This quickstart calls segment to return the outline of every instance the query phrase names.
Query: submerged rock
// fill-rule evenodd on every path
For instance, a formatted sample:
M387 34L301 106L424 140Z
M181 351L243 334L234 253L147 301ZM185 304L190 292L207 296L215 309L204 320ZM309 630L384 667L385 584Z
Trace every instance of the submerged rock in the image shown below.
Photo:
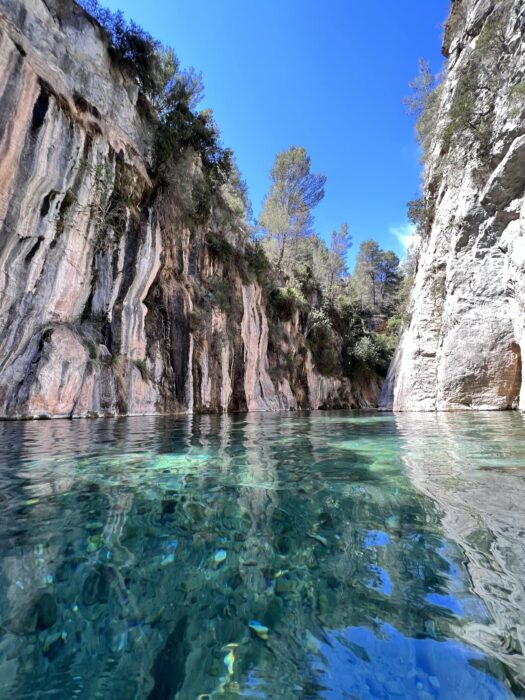
M37 612L37 622L36 624L38 629L43 630L50 628L56 623L58 614L58 606L55 597L49 593L44 593L39 600L36 606Z
M187 653L187 649L185 637L187 626L187 618L183 617L177 623L154 662L152 672L154 685L146 700L161 700L174 697L183 685L185 677L185 664Z
M227 557L227 553L225 549L220 549L214 554L213 561L213 567L217 569L220 565L224 563Z
M269 632L270 632L269 628L264 625L258 621L252 619L248 624L249 628L254 632L256 636L265 641L269 640Z
M91 606L97 604L106 604L109 599L112 578L113 578L111 569L106 566L97 566L88 576L85 581L82 590L82 604L86 606Z

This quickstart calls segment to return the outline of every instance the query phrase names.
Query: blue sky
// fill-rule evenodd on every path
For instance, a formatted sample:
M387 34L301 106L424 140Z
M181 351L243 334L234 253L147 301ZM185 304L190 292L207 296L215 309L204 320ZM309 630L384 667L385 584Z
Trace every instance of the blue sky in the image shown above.
M101 0L105 6L122 11L164 43L173 47L183 66L192 66L202 73L206 92L201 107L212 107L225 145L232 148L247 184L256 216L269 184L268 174L277 152L291 145L304 146L312 157L313 170L327 175L326 197L315 211L316 228L325 238L344 221L348 223L355 243L348 259L351 266L360 241L371 237L402 255L403 246L395 231L406 233L406 202L418 194L420 186L419 157L411 120L405 113L400 100L409 92L408 83L416 73L419 56L429 60L434 71L442 68L441 47L442 25L450 8L448 0L224 0Z

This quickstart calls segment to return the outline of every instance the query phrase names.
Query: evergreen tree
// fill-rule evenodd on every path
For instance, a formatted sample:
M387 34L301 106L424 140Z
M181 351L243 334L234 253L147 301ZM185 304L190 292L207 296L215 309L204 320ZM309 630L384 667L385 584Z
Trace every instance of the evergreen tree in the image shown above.
M399 289L401 278L399 267L400 261L393 251L384 252L374 240L368 240L361 243L352 280L352 284L357 296L363 307L376 311L391 308L395 303L396 295Z
M312 210L324 197L325 176L312 173L310 158L303 147L291 147L278 154L271 172L271 188L265 200L259 223L265 231L268 238L277 244L277 267L282 268L283 260L296 253L299 239L311 233L312 221Z
M352 244L352 240L348 230L348 225L345 223L340 226L339 231L332 231L328 262L328 277L326 290L329 298L332 298L336 283L344 277L348 273L346 260L346 256Z

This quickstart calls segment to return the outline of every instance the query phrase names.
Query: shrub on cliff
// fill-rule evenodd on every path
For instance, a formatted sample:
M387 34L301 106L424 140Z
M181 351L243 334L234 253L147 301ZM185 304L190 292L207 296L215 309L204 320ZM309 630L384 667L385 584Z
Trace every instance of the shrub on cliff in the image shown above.
M306 299L299 288L292 286L287 287L276 287L271 290L269 294L269 302L274 315L280 320L286 321L291 320L295 312L302 309L306 306Z
M178 98L173 98L159 118L155 142L155 160L157 173L163 181L170 182L173 178L173 165L189 148L199 154L204 172L210 189L226 183L233 172L232 152L228 149L224 149L220 146L218 131L212 117L211 111L207 110L197 113L192 110L188 99L182 95ZM207 200L211 195L211 190L202 194Z
M245 258L249 269L261 284L268 280L268 275L272 268L272 266L260 241L256 240L247 244L245 251Z
M78 0L79 4L98 22L106 36L110 51L115 59L129 71L136 81L145 98L155 125L154 154L154 171L161 184L169 185L175 182L177 175L177 165L188 151L196 153L200 158L203 177L193 179L194 186L189 204L192 217L201 220L209 214L213 196L221 186L228 184L231 191L222 198L226 208L235 199L234 205L239 209L239 200L246 204L245 191L234 165L231 151L222 147L217 127L209 110L197 111L196 106L202 97L203 91L201 76L192 69L183 71L173 50L164 46L134 22L127 22L121 12L113 12L101 6L97 0Z
M423 153L423 160L427 159L436 131L436 119L439 107L441 83L440 76L431 73L429 62L420 58L417 76L409 84L412 93L402 100L408 113L416 118L416 136Z
M470 39L477 36L471 33L467 43L462 35L467 26L468 10L459 3L455 3L446 26L445 41L447 56L454 38L459 38L456 48L462 51L462 67L451 97L449 109L441 121L440 128L436 128L441 98L441 82L438 76L433 76L426 61L420 60L418 76L410 83L412 94L404 100L408 112L417 116L416 133L423 152L423 163L429 162L432 143L440 142L442 157L454 151L453 146L458 143L465 145L467 136L469 144L477 146L477 153L483 162L490 155L494 117L494 107L498 95L507 90L501 79L507 72L503 67L510 54L505 32L511 5L508 0L501 0L491 7L474 43L469 47Z
M169 71L169 59L159 42L135 23L126 21L122 12L112 12L108 9L101 6L98 0L77 0L79 5L83 7L100 25L104 31L111 51L114 57L129 68L136 78L141 88L145 94L154 96L163 92ZM176 70L176 62L174 61L172 70Z

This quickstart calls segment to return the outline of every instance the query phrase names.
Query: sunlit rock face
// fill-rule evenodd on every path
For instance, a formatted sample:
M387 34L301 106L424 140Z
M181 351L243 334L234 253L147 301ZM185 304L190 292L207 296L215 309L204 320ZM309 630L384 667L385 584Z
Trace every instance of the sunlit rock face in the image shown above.
M348 380L321 376L308 355L298 321L280 324L270 319L258 282L244 279L232 260L221 260L206 243L211 234L221 237L241 253L245 236L239 224L226 223L213 213L206 225L187 225L175 200L160 195L150 177L153 125L135 83L111 58L99 27L72 0L0 0L0 417L54 417L179 412L208 412L362 406L377 404L379 391L377 379L354 388ZM184 173L189 188L200 166L188 153ZM217 287L227 302L218 303Z
M427 161L424 186L428 221L411 300L410 318L390 369L381 400L383 407L396 410L525 409L525 396L522 379L522 355L525 338L525 236L525 43L525 9L521 0L486 1L464 0L455 2L446 28L444 50L449 62L432 121L433 134Z

